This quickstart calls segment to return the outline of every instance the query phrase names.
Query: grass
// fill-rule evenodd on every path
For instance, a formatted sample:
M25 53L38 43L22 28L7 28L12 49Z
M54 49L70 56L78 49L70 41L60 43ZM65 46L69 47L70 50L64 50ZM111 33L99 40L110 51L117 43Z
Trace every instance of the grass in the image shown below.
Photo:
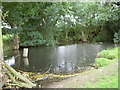
M118 58L118 49L120 49L120 47L118 47L111 49L103 50L100 52L99 52L97 56L99 57L97 58L101 57L106 58L112 60L116 58Z
M115 48L106 50L101 50L103 51L99 52L97 56L98 58L95 59L95 62L93 66L97 69L100 67L102 67L110 64L116 60L118 60L118 54L119 56L118 51L119 48L120 50L120 47Z
M112 63L113 61L114 60L110 60L106 58L96 58L95 60L95 64L93 66L97 69L100 67L108 65Z
M117 61L116 59L113 63L98 69L96 69L92 71L91 70L88 74L90 73L95 73L96 70L102 71L96 74L100 74L99 75L95 75L93 74L93 77L90 77L90 80L86 80L86 83L83 85L79 85L81 84L76 85L76 88L118 88L118 76L119 78L118 71L118 67L115 63L114 65L112 64L117 62ZM88 77L90 76L88 75L87 75Z
M88 83L83 87L86 88L118 88L118 75L116 74L115 76L111 76L99 77L99 81L95 83L91 83L93 84L89 83Z

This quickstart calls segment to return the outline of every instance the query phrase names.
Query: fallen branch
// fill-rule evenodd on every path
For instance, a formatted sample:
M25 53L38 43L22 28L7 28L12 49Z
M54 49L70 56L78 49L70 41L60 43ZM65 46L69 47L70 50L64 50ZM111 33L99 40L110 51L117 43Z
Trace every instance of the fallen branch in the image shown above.
M21 74L17 72L10 66L5 63L4 62L5 67L16 77L28 84L29 86L34 87L37 85L35 84L34 84L26 78L21 75Z
M50 70L52 66L51 64L49 68L45 73L45 74L49 73Z
M39 78L35 80L36 82L41 81L43 81L49 78L51 75L48 75L42 78Z
M32 88L31 85L24 83L16 81L15 79L9 71L6 72L6 73L10 79L11 81L12 79L12 82L16 85L21 87Z

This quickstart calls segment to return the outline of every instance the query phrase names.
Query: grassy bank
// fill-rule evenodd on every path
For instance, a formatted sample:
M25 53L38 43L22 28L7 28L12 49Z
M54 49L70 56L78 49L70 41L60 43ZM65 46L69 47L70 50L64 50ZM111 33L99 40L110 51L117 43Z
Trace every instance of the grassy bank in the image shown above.
M76 85L76 88L118 88L118 66L117 68L118 63L117 65L115 61L114 64L111 64L109 65L96 70L93 70L95 71L90 73L98 72L100 73L96 73L100 75L94 75L93 73L93 77L92 77L88 79L90 80L83 85Z
M118 74L117 73L113 75L115 76L110 76L110 75L103 77L99 77L99 80L95 83L88 83L83 87L86 88L118 88Z
M118 47L111 49L103 50L97 54L97 59L96 57L95 62L93 66L97 69L100 67L102 67L110 64L117 60L118 60L118 54L119 56L118 51L120 48L120 47Z
M118 88L118 70L117 72L118 68L117 68L118 67L114 68L113 72L109 72L109 74L105 76L102 76L98 77L98 81L95 83L88 82L84 87L85 88ZM118 57L120 57L120 51L119 53L120 48L119 46L119 48L115 48L107 50L104 50L98 53L98 58L96 58L96 61L94 65L95 65L95 68L103 67L107 67L108 68L112 67L112 66L111 62L112 63L118 62ZM107 66L108 65L110 66ZM115 70L116 69L116 72Z

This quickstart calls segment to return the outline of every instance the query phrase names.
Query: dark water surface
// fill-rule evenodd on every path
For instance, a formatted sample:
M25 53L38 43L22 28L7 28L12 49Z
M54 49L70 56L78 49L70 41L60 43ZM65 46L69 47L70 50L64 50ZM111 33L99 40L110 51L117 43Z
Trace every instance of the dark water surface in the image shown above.
M91 65L94 61L97 54L99 52L104 49L109 48L111 48L115 46L114 44L110 44L106 43L108 44L77 44L61 46L57 46L43 47L35 47L29 48L28 58L23 58L22 55L22 51L24 50L20 50L20 56L16 58L16 60L11 63L8 64L12 66L15 68L20 69L25 71L40 72L38 71L44 72L49 71L49 72L58 74L61 73L70 73L74 72L79 69L85 69L86 66Z

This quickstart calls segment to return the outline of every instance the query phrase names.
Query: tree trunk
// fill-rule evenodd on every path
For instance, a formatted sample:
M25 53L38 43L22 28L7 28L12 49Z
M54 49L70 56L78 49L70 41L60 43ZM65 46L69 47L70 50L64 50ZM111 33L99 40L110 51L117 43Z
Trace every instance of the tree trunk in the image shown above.
M3 44L2 39L2 35L1 22L1 18L2 12L0 8L0 60L3 60Z
M19 40L18 35L19 34L15 33L13 38L14 40L14 49L17 50L19 49Z
M14 49L17 50L19 49L19 38L17 33L15 33L13 37ZM11 27L11 28L15 28L13 22L9 21L8 21Z
M68 42L68 32L66 32L66 42Z
M83 42L87 42L87 38L85 33L82 29L81 33L82 35L82 40Z

